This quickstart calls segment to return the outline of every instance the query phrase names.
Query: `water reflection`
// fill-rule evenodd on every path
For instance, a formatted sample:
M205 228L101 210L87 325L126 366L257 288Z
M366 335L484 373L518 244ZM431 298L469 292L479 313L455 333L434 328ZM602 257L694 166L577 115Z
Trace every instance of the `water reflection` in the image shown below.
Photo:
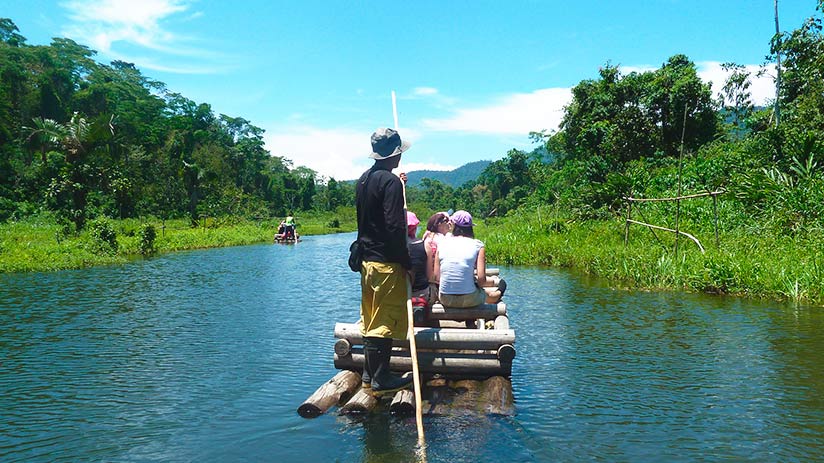
M382 463L415 461L413 450L414 446L410 447L401 437L404 433L402 429L400 435L397 429L391 430L393 422L398 420L390 417L384 409L383 413L378 413L359 419L363 429L363 463Z
M565 285L556 295L530 307L543 312L529 333L541 333L550 339L541 340L519 331L519 339L540 348L521 355L525 343L519 343L520 368L515 368L516 393L526 428L539 427L563 460L579 458L581 440L590 443L585 455L608 459L692 461L711 455L739 460L784 461L803 455L812 456L822 444L820 429L822 407L814 402L787 409L787 393L797 399L804 396L785 380L793 377L782 370L789 368L808 377L791 379L812 386L820 376L810 361L804 365L776 354L774 339L812 329L786 325L787 320L775 319L776 314L788 313L786 308L737 299L685 294L662 294L616 291L597 285ZM821 350L803 348L805 360L821 359ZM533 419L543 407L554 407L545 419ZM539 294L528 294L523 307L540 298ZM815 310L811 317L820 325L821 313ZM818 330L813 347L820 347L821 334ZM530 276L526 279L532 286L541 284ZM804 435L804 444L798 445L798 434ZM799 342L790 342L797 352Z
M263 245L180 253L121 266L42 274L0 275L0 461L415 461L415 418L392 418L383 412L358 421L332 414L305 421L294 412L298 404L335 373L332 363L333 325L357 319L358 279L344 265L351 235L309 237L297 246ZM517 411L516 417L426 416L427 461L818 461L824 449L824 320L821 308L794 307L756 301L690 294L616 291L600 282L559 270L516 267L502 269L511 287L506 296L518 339L512 379Z

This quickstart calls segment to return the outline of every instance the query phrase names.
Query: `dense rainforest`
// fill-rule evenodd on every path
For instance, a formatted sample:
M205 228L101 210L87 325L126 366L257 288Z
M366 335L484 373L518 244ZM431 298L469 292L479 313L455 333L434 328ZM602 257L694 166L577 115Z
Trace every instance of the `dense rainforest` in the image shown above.
M69 39L55 38L49 46L28 45L11 19L0 20L0 221L50 210L80 230L89 217L189 217L194 224L200 217L225 215L268 216L315 209L330 210L352 203L351 184L320 178L315 172L265 150L262 130L243 118L215 114L207 103L196 103L143 75L133 64L117 61L104 65L93 60L95 52ZM456 188L433 179L422 179L410 195L433 209L466 208L482 215L502 215L521 206L556 203L583 216L602 216L620 210L622 196L667 194L675 188L672 175L656 175L674 166L682 152L686 161L683 188L689 191L726 188L745 211L783 220L789 228L813 223L822 216L821 175L824 71L820 17L811 18L799 29L774 37L770 58L783 54L782 77L778 106L754 109L748 90L751 79L741 65L725 64L731 75L717 100L709 84L698 78L695 65L684 55L673 56L656 71L622 74L620 68L608 63L599 70L599 79L583 81L573 88L573 99L557 132L532 134L540 146L532 152L514 150L486 167L478 178Z
M272 155L264 148L263 131L244 118L216 114L207 103L197 103L167 89L164 84L144 76L133 64L117 61L102 65L93 59L96 52L69 39L55 38L49 46L29 46L12 20L0 18L0 221L49 211L75 231L82 229L87 219L100 216L119 218L149 216L190 218L195 225L202 216L266 216L319 207L331 209L348 200L331 179L320 187L316 173L306 168L293 166L290 160Z
M534 133L535 150L513 150L486 166L478 177L457 187L427 177L409 188L410 205L423 215L434 210L465 209L484 220L490 254L501 262L567 264L643 286L673 286L718 292L752 292L788 296L793 290L753 289L745 274L795 287L795 298L824 299L824 37L822 36L824 1L818 1L815 14L795 30L776 34L765 47L768 51L762 72L771 74L779 84L776 99L768 107L754 107L750 87L755 76L734 62L723 66L730 73L720 89L699 78L695 64L685 55L673 55L655 71L625 73L610 62L599 68L597 78L581 81L574 89L558 131ZM208 217L274 217L297 211L340 217L334 221L352 223L352 183L330 179L264 149L262 130L246 119L219 114L145 76L132 63L96 63L93 50L65 38L55 38L49 46L29 45L11 19L0 19L0 220L10 223L34 216L52 216L67 236L81 232L88 220L98 217L184 219L194 227ZM632 218L690 232L707 246L707 257L693 257L686 243L680 259L671 254L673 235L633 226L631 234L623 218L628 216L628 198L658 198L709 192L713 199L638 204ZM766 263L742 264L742 258L760 253L789 259L775 264L775 275L757 276ZM694 275L685 280L647 281L643 274L653 264L670 269L663 273ZM628 262L647 267L636 272Z
M600 69L598 79L584 80L572 89L573 96L558 131L531 134L539 147L531 152L511 150L505 158L491 163L476 180L457 188L424 179L421 184L422 198L429 198L435 208L463 207L483 213L501 215L524 206L554 205L578 218L607 218L623 212L626 196L649 197L675 196L680 183L684 192L727 191L722 200L742 215L736 219L773 222L782 232L821 226L824 215L824 41L820 15L805 21L801 28L774 37L767 60L773 63L781 55L781 84L776 105L764 108L754 107L749 89L753 79L743 66L732 63L723 65L731 74L721 89L713 89L697 75L696 66L684 55L671 56L657 71L622 73L619 67L608 63ZM713 97L714 91L720 90L720 97Z

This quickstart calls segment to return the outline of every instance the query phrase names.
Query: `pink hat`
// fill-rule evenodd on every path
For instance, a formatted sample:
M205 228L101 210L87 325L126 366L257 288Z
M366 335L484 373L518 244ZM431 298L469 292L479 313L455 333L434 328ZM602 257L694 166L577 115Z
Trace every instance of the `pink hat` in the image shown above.
M420 222L415 213L411 212L412 211L407 211L406 214L407 227L417 227Z

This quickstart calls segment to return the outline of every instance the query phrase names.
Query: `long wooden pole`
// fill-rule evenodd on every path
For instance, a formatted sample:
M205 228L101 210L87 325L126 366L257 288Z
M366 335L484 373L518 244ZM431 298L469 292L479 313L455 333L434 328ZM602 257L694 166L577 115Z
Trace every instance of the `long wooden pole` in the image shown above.
M418 442L419 447L422 448L425 446L425 439L422 418L422 411L421 384L414 330L413 308L411 298L411 284L407 279L407 292L408 296L407 303L407 316L409 328L408 336L413 370L413 378L415 397L415 408Z
M777 72L775 94L774 112L775 114L775 126L778 127L780 123L780 93L782 72L781 67L781 48L780 50L781 39L779 23L779 19L778 0L774 0L775 27L776 31L775 40L777 67Z
M681 142L679 157L678 174L677 198L680 198L682 194L682 178L683 158L684 146L685 130L687 115L688 103L685 102L685 106L683 120ZM678 241L680 226L680 205L681 199L676 200L675 238L674 253L677 260L678 255Z
M396 95L394 91L394 89L391 93L392 97L393 110L394 126L395 130L398 130L398 119L397 110Z
M633 223L651 228L672 232L676 234L676 236L683 235L689 238L697 244L702 254L706 252L703 247L700 243L697 238L690 234L682 231L667 228L653 225L633 220L629 220L630 223Z
M710 196L714 196L726 193L724 189L714 191L688 195L684 195L676 197L654 198L644 198L624 197L625 200L632 202L652 202L671 201L696 198L701 197Z
M411 296L412 298L411 282L408 277L406 281L407 293L407 301L408 337L413 370L413 381L415 400L415 409L418 443L418 449L421 454L421 460L425 461L425 438L422 419L422 396L420 376L415 339L413 310ZM398 123L396 97L395 92L392 91L393 114L395 127L396 131L398 128ZM406 195L405 182L402 182L403 189L404 211L408 210Z

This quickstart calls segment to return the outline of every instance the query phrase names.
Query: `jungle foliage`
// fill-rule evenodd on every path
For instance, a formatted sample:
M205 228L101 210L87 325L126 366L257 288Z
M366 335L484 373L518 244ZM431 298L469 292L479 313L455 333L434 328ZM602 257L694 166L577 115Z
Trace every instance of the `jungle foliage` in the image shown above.
M780 52L782 59L782 83L778 97L781 118L779 122L773 108L754 108L750 92L751 76L743 66L728 62L724 67L731 73L716 99L709 83L701 81L694 64L685 55L674 55L654 71L622 73L620 68L609 63L601 68L597 79L585 80L575 86L558 132L532 134L538 145L531 153L512 149L505 158L491 163L477 180L455 188L425 178L414 194L435 209L467 209L482 217L503 216L518 209L550 205L566 214L569 221L619 217L627 206L622 197L671 197L677 195L680 175L683 194L725 190L723 225L730 227L770 224L776 234L821 231L824 218L824 41L820 1L817 13L798 29L775 36L766 61L773 62ZM675 216L669 205L648 206L647 215ZM711 223L712 213L702 215L702 221Z
M164 84L144 76L133 64L120 61L102 64L93 60L96 52L67 38L56 38L47 46L29 45L11 20L0 17L0 221L22 218L44 212L52 213L71 234L80 232L88 220L103 216L120 219L151 216L163 218L188 218L194 226L204 217L228 216L265 217L316 208L327 211L351 201L351 188L332 179L322 182L314 170L294 166L286 157L272 156L264 147L263 130L243 118L214 113L208 104L195 102L166 88Z

